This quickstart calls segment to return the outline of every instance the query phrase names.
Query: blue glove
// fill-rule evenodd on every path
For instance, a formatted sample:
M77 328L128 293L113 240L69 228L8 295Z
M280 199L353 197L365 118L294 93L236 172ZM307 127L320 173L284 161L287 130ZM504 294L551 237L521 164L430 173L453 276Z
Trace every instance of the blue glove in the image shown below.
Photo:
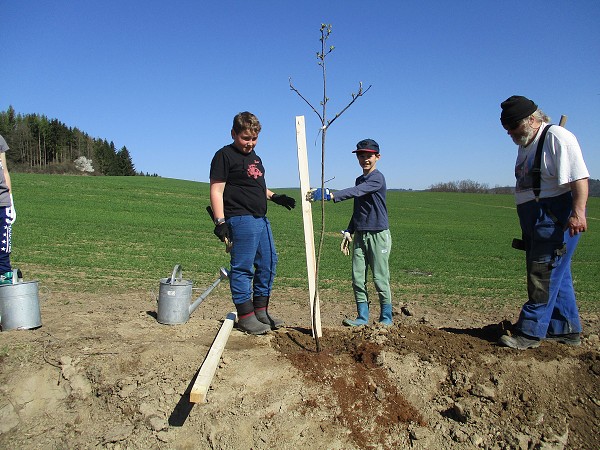
M332 200L332 194L331 194L329 189L327 188L323 189L319 188L315 189L311 189L307 194L307 200L311 202L323 200L328 201Z

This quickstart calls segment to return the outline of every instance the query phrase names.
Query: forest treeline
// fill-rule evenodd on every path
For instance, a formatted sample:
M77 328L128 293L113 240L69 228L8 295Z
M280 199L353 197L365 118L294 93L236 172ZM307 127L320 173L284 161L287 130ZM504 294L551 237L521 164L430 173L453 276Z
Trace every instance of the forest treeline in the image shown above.
M23 115L15 112L11 105L6 111L0 111L0 133L6 140L11 150L5 154L11 171L54 173L69 173L82 172L93 174L115 176L124 176L145 175L141 173L137 173L129 151L125 146L117 150L113 142L106 139L93 138L83 131L75 127L69 127L57 119L48 119L45 115L33 114Z
M509 186L489 188L488 184L476 182L471 180L461 180L459 181L442 182L431 185L428 190L432 192L445 192L468 193L506 194L514 194L514 188ZM589 197L600 197L600 180L589 178Z

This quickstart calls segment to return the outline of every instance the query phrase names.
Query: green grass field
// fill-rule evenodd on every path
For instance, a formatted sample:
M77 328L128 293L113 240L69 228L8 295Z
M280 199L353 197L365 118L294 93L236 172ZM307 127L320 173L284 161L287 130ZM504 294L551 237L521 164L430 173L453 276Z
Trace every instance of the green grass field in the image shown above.
M12 177L18 218L13 228L13 265L23 269L26 279L35 279L50 289L62 291L99 292L142 290L157 291L160 279L169 276L175 264L182 264L184 278L193 280L196 287L207 286L218 277L218 269L229 265L222 243L212 234L213 226L205 210L209 202L209 184L151 177L89 177L13 173ZM511 248L511 240L521 234L511 195L463 194L390 191L388 200L393 246L390 262L395 300L420 301L432 304L481 309L510 305L520 306L526 297L524 254ZM301 212L298 207L292 212L269 202L269 214L280 258L276 288L307 288L305 254ZM351 214L352 201L338 204L326 204L326 232L320 275L322 292L336 292L335 297L351 296L351 260L339 251L340 231L346 227ZM584 235L573 262L574 281L582 310L600 311L599 274L600 220L600 198L591 198L588 204L589 232ZM316 231L320 230L320 205L316 204L313 208ZM275 190L293 196L299 201L299 190Z

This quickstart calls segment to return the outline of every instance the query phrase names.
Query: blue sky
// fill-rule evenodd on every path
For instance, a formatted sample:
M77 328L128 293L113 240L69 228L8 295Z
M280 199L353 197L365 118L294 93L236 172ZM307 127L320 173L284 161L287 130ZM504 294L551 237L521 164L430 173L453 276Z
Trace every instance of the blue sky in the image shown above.
M371 137L379 142L382 156L378 166L387 178L388 188L424 189L435 183L470 179L491 186L512 185L516 148L499 124L500 102L515 93L532 99L557 123L562 113L568 116L567 126L579 139L592 178L600 178L600 1L595 0L565 1L416 1L252 1L64 1L0 0L2 67L0 74L0 110L12 105L21 114L37 113L58 119L93 136L112 140L118 149L126 145L137 169L166 177L207 182L213 153L229 142L232 116L247 109L258 116L263 126L257 149L265 164L268 187L299 187L295 135L295 116L305 115L312 185L320 184L321 153L318 118L289 87L289 81L318 108L322 93L322 76L317 61L321 23L333 24L328 44L336 47L327 58L328 115L330 119L347 105L360 82L372 88L328 128L324 175L333 189L350 186L361 172L352 151L359 140Z

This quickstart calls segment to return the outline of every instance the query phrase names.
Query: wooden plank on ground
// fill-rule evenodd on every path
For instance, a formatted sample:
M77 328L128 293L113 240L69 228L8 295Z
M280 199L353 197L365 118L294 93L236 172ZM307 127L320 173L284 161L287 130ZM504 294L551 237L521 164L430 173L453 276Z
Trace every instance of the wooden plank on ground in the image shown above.
M303 219L307 269L310 300L310 309L311 325L313 336L322 337L319 297L316 294L316 264L314 234L311 203L306 199L306 195L310 189L309 173L304 116L296 116L296 135L301 195L301 202Z
M217 368L220 359L237 316L236 312L230 312L223 323L201 367L190 393L190 403L196 403L205 402L207 393Z

